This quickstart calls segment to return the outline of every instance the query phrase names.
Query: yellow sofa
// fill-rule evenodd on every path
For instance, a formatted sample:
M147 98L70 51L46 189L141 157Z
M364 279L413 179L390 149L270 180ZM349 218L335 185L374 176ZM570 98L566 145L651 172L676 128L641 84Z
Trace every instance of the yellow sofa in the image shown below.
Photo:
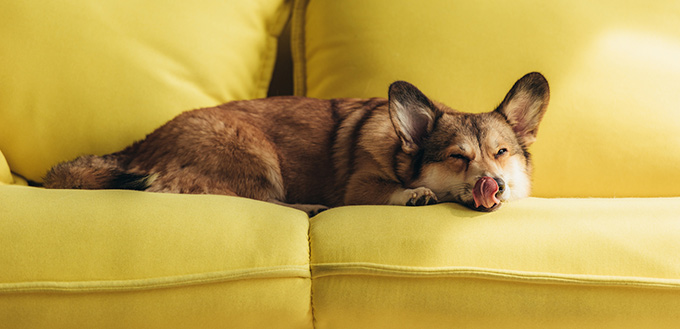
M680 323L680 113L680 7L676 1L488 1L326 0L130 1L6 1L0 4L0 293L0 328L677 328ZM182 111L238 99L258 98L293 90L299 95L324 98L385 96L389 82L399 79L411 81L433 98L464 111L492 110L515 79L530 71L541 71L551 83L552 99L533 150L535 169L533 198L507 204L494 213L478 213L452 203L424 207L360 206L334 208L310 219L303 212L263 202L226 196L157 194L132 191L47 190L33 186L52 164L86 153L106 154L124 147ZM284 75L271 83L278 41L282 41L275 76ZM284 56L290 43L292 63ZM280 36L287 21L292 30Z

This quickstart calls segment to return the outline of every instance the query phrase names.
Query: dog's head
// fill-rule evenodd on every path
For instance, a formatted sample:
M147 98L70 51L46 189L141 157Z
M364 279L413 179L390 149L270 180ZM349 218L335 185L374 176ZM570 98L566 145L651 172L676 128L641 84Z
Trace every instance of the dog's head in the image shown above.
M426 187L432 190L440 202L457 202L479 211L491 211L497 209L502 202L526 197L530 194L532 165L528 147L535 141L539 124L546 110L549 100L549 88L547 80L539 73L534 72L526 75L517 81L497 108L491 112L476 114L456 112L441 104L433 102L414 86L401 80L392 84L389 93L389 113L394 128L401 141L401 149L408 159L410 170L400 173L409 177L401 177L412 187Z

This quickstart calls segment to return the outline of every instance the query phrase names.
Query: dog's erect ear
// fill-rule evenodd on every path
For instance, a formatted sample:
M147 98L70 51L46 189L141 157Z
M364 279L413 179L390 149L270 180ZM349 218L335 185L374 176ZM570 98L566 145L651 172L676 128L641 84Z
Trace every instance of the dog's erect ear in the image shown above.
M526 75L517 81L505 97L503 101L496 110L504 116L510 124L518 137L525 146L531 145L536 139L539 124L546 111L549 101L550 95L548 82L543 75L537 72L533 72Z
M416 154L425 138L431 133L435 121L441 114L431 101L418 89L410 83L403 81L397 81L390 85L389 90L389 115L395 130L402 143L402 150L406 153L412 155Z

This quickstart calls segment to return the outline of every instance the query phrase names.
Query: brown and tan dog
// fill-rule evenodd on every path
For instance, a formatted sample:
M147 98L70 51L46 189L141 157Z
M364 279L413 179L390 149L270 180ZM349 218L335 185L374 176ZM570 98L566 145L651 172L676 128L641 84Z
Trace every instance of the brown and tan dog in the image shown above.
M518 80L495 111L478 114L462 113L430 100L413 85L402 81L394 82L389 89L389 98L323 100L297 97L284 97L232 102L215 107L185 112L122 151L102 156L87 155L55 166L46 174L44 186L50 188L110 189L120 188L160 192L231 195L267 201L294 207L313 215L329 207L360 204L423 205L439 202L456 202L481 211L496 210L504 201L527 197L530 191L531 160L527 147L533 143L549 100L549 84L540 73L530 73Z

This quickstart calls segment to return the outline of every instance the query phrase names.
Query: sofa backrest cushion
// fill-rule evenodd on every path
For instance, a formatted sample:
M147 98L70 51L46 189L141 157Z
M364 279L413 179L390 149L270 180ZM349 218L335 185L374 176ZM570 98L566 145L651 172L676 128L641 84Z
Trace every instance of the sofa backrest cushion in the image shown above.
M126 1L110 0L93 1L71 0L57 2L39 0L35 1L6 1L0 4L0 44L0 147L12 171L37 182L53 164L84 154L102 154L116 151L141 138L182 111L219 104L230 100L265 97L275 57L276 38L289 16L290 4L288 0L245 0L172 2L157 0Z
M535 167L533 195L546 197L680 196L680 133L680 112L677 108L680 103L680 8L675 0L627 2L625 6L614 0L579 2L564 0L541 2L523 0L506 2L436 0L421 2L402 0L298 0L295 6L293 30L296 94L322 98L386 96L388 84L396 80L407 80L419 86L427 95L461 111L479 112L493 110L518 78L531 71L540 71L547 77L551 87L551 102L532 149Z

